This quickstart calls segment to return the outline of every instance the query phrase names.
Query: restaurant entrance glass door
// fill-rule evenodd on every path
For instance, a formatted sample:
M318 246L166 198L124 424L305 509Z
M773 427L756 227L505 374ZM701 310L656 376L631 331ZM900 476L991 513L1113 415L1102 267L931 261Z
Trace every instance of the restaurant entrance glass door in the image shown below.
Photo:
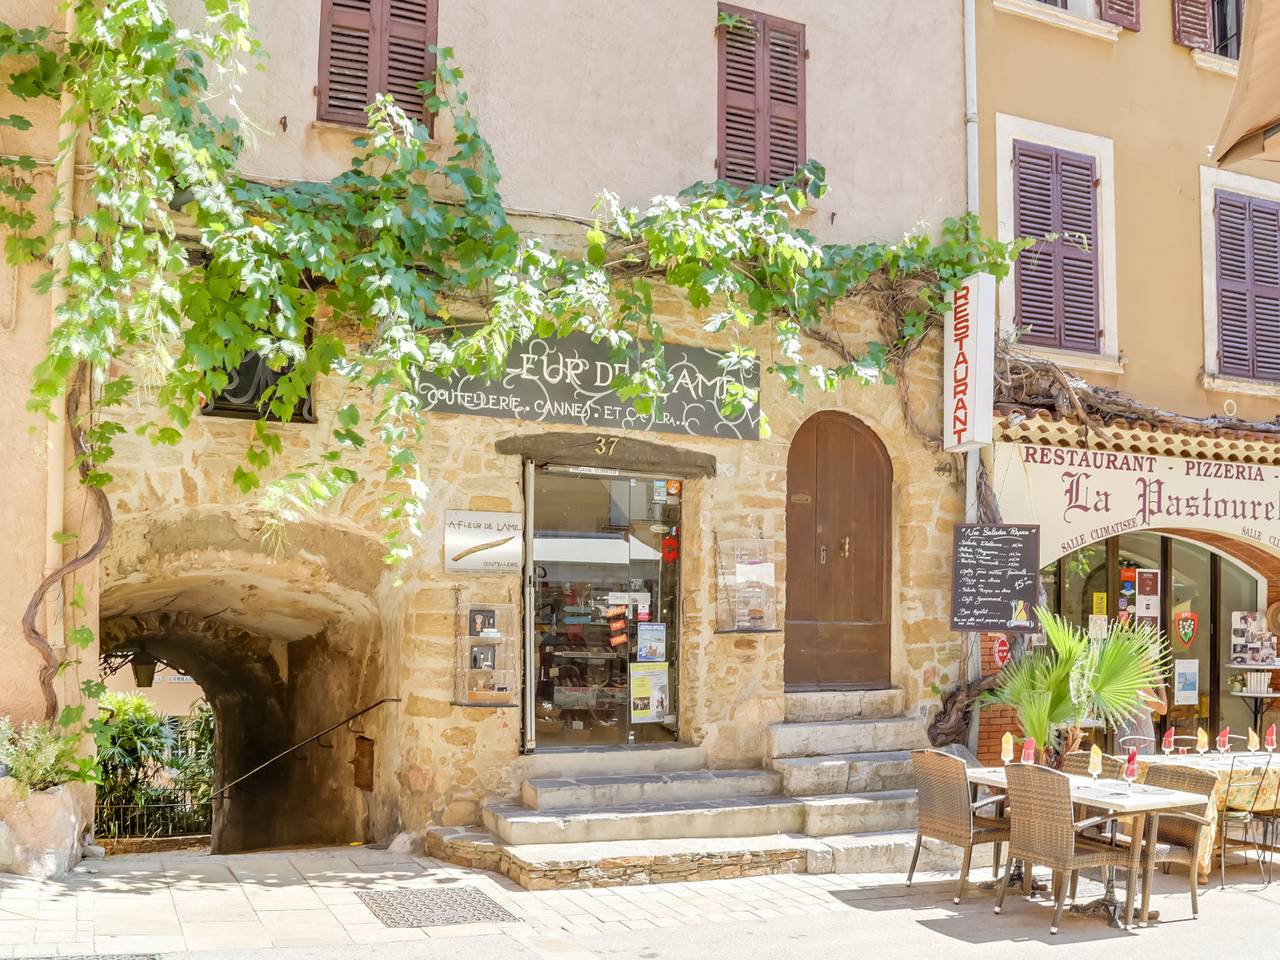
M530 644L526 685L526 745L619 745L677 740L681 480L651 475L627 474L598 467L530 466L530 542L526 642Z

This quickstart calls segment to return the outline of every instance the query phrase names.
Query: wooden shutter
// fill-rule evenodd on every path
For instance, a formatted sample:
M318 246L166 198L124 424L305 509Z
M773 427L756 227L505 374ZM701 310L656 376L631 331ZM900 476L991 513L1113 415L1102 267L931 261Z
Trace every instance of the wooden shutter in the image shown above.
M1215 216L1219 345L1218 367L1222 374L1280 381L1280 204L1220 191L1215 198Z
M804 27L800 24L722 4L719 11L738 18L734 24L719 29L718 88L718 173L720 178L737 185L775 182L793 174L805 159L805 56Z
M318 117L324 120L365 124L364 108L373 98L382 69L377 27L383 0L322 0Z
M436 0L389 0L386 16L386 72L384 90L393 96L397 104L409 117L426 122L425 96L419 86L435 70L434 55L427 49L436 42Z
M420 121L428 121L424 97L417 84L429 78L435 67L434 57L427 48L436 42L437 0L322 0L318 118L325 120L365 125L365 109L378 93L390 93L407 115Z
M1216 197L1215 222L1217 262L1217 286L1219 345L1218 365L1220 373L1248 377L1253 375L1249 305L1250 282L1248 230L1248 202L1245 198L1219 192Z
M1096 222L1095 162L1093 157L1057 150L1058 228L1060 237L1056 243L1059 252L1061 345L1066 349L1097 352L1100 338L1099 324L1098 253Z
M1140 29L1140 11L1139 0L1099 0L1099 16L1102 20L1136 32Z
M1015 310L1022 341L1059 347L1061 343L1056 321L1056 268L1053 241L1041 241L1019 252L1015 269ZM1054 150L1020 141L1014 141L1014 232L1016 237L1042 238L1055 232Z
M1017 237L1045 238L1019 253L1015 271L1015 312L1024 342L1086 352L1098 352L1100 340L1100 292L1096 192L1096 165L1093 157L1016 140L1014 144L1014 232Z
M1173 0L1173 17L1175 42L1199 50L1211 50L1213 46L1212 7L1212 0Z

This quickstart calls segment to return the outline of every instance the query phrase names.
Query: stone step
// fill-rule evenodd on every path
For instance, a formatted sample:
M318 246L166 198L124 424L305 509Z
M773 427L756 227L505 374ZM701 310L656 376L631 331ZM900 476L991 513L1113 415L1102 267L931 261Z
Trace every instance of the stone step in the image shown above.
M525 779L556 778L576 778L592 776L623 776L698 770L706 767L705 754L700 746L676 743L625 746L577 747L543 747L523 758L523 771Z
M600 841L583 843L511 844L492 834L465 827L432 827L426 831L426 850L429 856L460 865L502 873L531 890L597 887L706 880L785 873L906 874L916 842L913 830L812 838L794 834L718 838ZM963 854L959 848L926 838L916 872L957 871ZM972 866L990 868L993 850L989 844L975 848Z
M581 809L637 804L706 800L778 794L782 780L780 772L758 770L700 770L653 774L530 779L523 784L522 796L525 806L536 810Z
M916 821L917 799L915 790L884 791L799 798L804 808L804 833L812 837L880 832L914 828Z
M510 844L580 843L601 841L753 836L803 832L805 805L795 798L773 797L742 797L707 800L542 811L511 805L486 805L482 813L485 828Z
M924 726L918 718L902 717L890 719L863 719L772 724L766 731L765 754L769 759L908 750L929 746Z
M811 757L781 758L773 761L772 765L782 778L782 792L789 796L821 795L907 789L915 787L909 751L893 751L888 752L841 754Z
M886 719L901 716L905 705L904 692L897 688L874 690L789 692L785 694L784 706L786 722L815 722L857 718Z

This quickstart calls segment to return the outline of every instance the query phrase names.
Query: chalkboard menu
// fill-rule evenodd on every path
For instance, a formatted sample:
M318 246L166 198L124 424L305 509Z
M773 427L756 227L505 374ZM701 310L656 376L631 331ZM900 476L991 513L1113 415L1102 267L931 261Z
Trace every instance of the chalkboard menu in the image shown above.
M1039 525L1003 525L961 524L954 527L951 608L951 629L958 631L1017 633L1038 632L1034 609L1038 603Z

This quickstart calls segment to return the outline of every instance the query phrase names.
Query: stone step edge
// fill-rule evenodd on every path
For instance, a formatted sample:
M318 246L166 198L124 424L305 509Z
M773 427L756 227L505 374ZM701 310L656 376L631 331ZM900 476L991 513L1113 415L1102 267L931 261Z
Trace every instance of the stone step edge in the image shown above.
M523 782L543 788L552 788L560 786L610 786L620 782L627 783L649 782L654 784L665 783L677 784L687 782L703 783L721 780L729 782L737 778L771 776L776 772L766 768L750 768L706 769L638 774L612 774L577 777L529 777Z
M901 847L906 863L915 841L915 831L901 830L814 838L793 833L750 837L601 841L561 844L508 844L497 836L473 827L435 827L425 830L425 852L436 859L474 869L481 869L505 875L529 890L577 888L718 879L789 873L830 874L843 854L862 848ZM945 856L954 851L958 863L959 849L926 839L926 850ZM905 865L894 863L892 871L869 870L864 872L904 872Z
M878 762L893 763L909 762L913 751L906 749L901 750L867 751L846 753L818 754L790 757L775 757L767 760L773 770L777 770L783 766L806 766L832 762L851 763L874 763Z

